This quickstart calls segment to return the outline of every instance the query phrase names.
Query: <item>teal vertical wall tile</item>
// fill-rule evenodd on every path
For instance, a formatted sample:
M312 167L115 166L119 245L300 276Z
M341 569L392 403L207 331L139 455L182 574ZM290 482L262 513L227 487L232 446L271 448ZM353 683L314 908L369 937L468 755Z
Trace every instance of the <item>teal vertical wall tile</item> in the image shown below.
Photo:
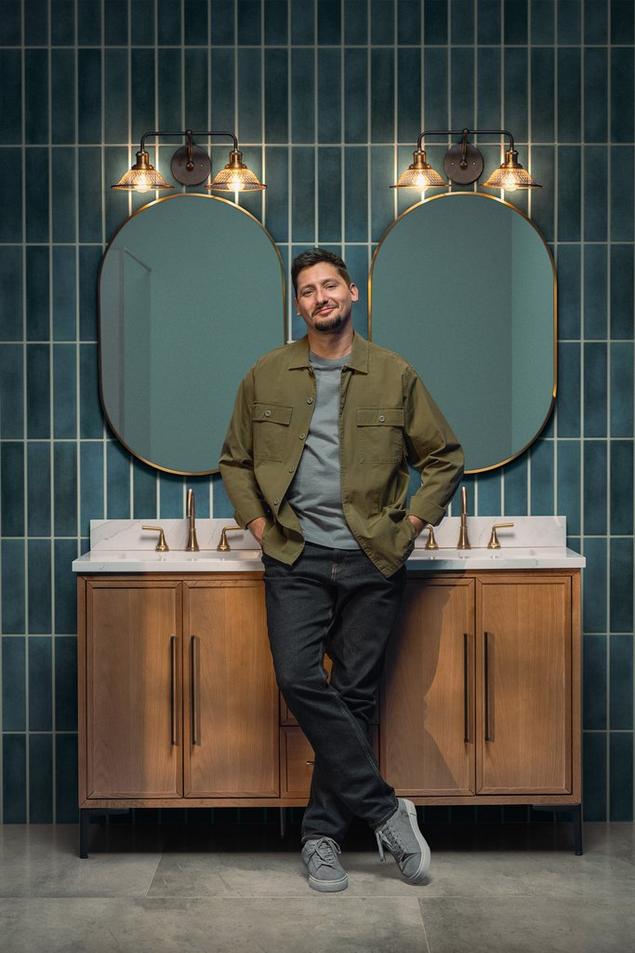
M81 344L80 349L80 438L102 438L103 422L99 400L98 389L97 344Z
M340 0L318 0L317 9L317 43L331 45L341 43L341 9ZM307 14L310 12L307 6Z
M4 734L2 738L3 770L2 786L3 790L3 823L26 823L26 736L22 734Z
M24 536L25 459L24 442L5 441L2 445L0 457L0 493L1 497L0 514L3 536Z
M607 139L607 111L608 107L606 93L608 82L608 63L607 50L599 48L589 48L584 54L584 141L592 143L604 143Z
M622 145L610 147L611 191L610 201L611 205L611 232L610 239L615 242L633 242L634 236L634 218L632 214L635 170L633 146Z
M47 340L49 336L49 249L45 247L26 247L26 303L27 307L26 324L26 334L27 340Z
M583 639L583 684L582 688L583 702L583 730L606 730L607 674L607 637L599 635L585 635Z
M18 344L0 344L0 406L2 410L0 417L0 437L7 439L22 439L24 432L23 397L23 381L22 346Z
M424 49L423 57L424 71L423 88L425 125L428 129L449 128L449 118L447 100L447 49L431 47Z
M53 432L56 437L68 439L73 439L77 433L77 378L76 374L77 346L73 344L55 344L53 348Z
M176 49L159 49L158 54L158 98L159 128L179 130L183 128L182 105L182 77L180 65L181 61L181 51ZM119 136L118 141L125 141L126 136ZM170 145L170 150L174 151L174 146ZM227 83L227 76L223 79Z
M72 536L77 534L77 444L70 441L59 441L54 444L53 451L54 518L54 532L56 536Z
M77 731L77 639L72 636L57 636L55 640L55 717L56 729L60 731Z
M264 5L264 43L267 45L285 45L288 41L288 15L287 0L265 0Z
M633 632L633 538L618 538L610 539L610 629L614 632Z
M633 345L629 342L615 342L610 345L611 363L611 411L610 432L613 437L632 437L634 433L633 426L633 403L632 399L633 389Z
M447 0L423 0L424 44L446 44L448 41L448 36L447 29L448 23Z
M614 44L633 44L634 40L634 26L635 10L631 0L610 0L610 42Z
M234 16L234 4L233 0L214 0L210 7L211 21L210 19L211 35L211 43L216 44L228 45L235 43Z
M583 397L584 433L586 437L602 437L607 435L607 393L608 389L607 370L607 345L603 343L584 343L584 393Z
M22 106L21 101L21 65L22 53L18 50L0 50L0 86L3 90L3 109L0 124L0 144L4 145L17 143L21 141Z
M50 65L51 73L51 143L74 143L76 139L75 118L76 109L75 102L76 91L75 84L76 53L72 50L64 49L52 49Z
M50 731L52 727L52 641L50 637L40 637L34 636L29 639L28 666L28 676L29 698L28 703L30 731Z
M154 50L142 49L131 49L131 75L135 78L130 87L130 106L131 138L136 150L144 132L156 129L155 100L155 81L156 63ZM202 87L207 104L207 65L205 61L204 71L200 71L193 60L194 55L201 56L198 50L186 55L185 71L186 83L196 83L195 89ZM207 128L207 110L202 124L188 117L187 124L189 128ZM186 104L191 102L186 94Z
M371 45L382 45L393 44L395 41L395 5L393 0L370 0L370 26L371 32L370 41Z
M24 23L24 46L46 46L48 42L49 30L49 0L24 0L21 4L19 0L15 5L19 11L23 7ZM20 42L18 37L16 42Z
M609 640L610 664L610 712L609 729L614 730L633 730L633 634L626 635L612 635Z
M583 782L583 821L607 821L606 783L607 779L607 737L605 733L585 732L583 736L582 748Z
M335 143L341 141L341 103L340 88L341 84L340 51L331 49L320 49L317 55L317 82L318 86L317 139L318 143Z
M54 246L52 253L53 287L53 338L57 341L76 341L76 251L74 246Z
M500 110L501 98L500 69L501 51L495 47L477 51L477 87L476 91L477 107L477 127L483 129L498 129L500 124ZM483 134L478 136L478 144L490 141L498 143L499 137L495 134Z
M606 539L592 538L585 538L583 544L583 551L587 561L584 575L583 598L583 621L584 631L590 633L607 631L607 546Z
M238 58L238 133L239 139L249 143L259 141L262 137L261 125L262 121L260 96L254 96L254 90L259 89L261 84L261 54L259 50L251 49L240 49L237 54Z
M292 3L290 8L291 12L291 43L295 45L313 44L315 40L314 33L314 8L315 0L307 0L302 4Z
M208 117L209 105L208 72L208 52L203 49L185 50L184 59L185 76L184 81L185 116L185 126L197 130L207 130L209 126Z
M472 127L474 121L475 111L475 92L473 79L474 73L474 51L469 48L457 48L453 53L451 60L451 77L450 81L451 99L450 107L452 128Z
M127 44L128 32L128 3L124 0L102 0L103 4L104 28L104 44L107 46L118 46Z
M531 62L531 118L532 138L537 141L549 141L554 139L555 107L554 95L555 89L555 74L554 51L552 47L536 47L530 49L529 53Z
M557 57L558 94L557 100L558 110L558 138L560 142L579 142L581 137L581 102L580 75L581 53L579 48L573 47L563 47L558 50Z
M128 139L128 123L129 119L128 98L128 86L130 78L128 68L128 56L127 51L119 49L107 49L104 54L104 81L105 87L104 98L104 129L105 141L109 143L125 143Z
M156 0L157 6L157 39L159 45L179 45L181 42L181 9L182 5L179 3L175 4L170 0Z
M613 732L609 734L610 754L610 792L609 805L610 809L609 818L612 821L632 822L633 818L633 732Z
M607 446L605 441L595 440L585 440L583 445L584 455L584 529L586 534L599 535L607 534L607 485L608 481L607 466Z
M394 51L390 49L372 48L370 61L371 81L370 95L371 99L370 131L371 141L376 143L393 141L395 129L394 116Z
M222 130L233 130L235 125L234 119L235 115L233 83L227 82L227 76L234 77L234 51L230 49L212 49L211 54L211 77L210 104L212 128Z
M51 532L50 468L51 446L49 442L27 442L27 469L28 473L27 490L27 528L29 536L48 536Z
M358 2L358 0L344 0L343 4L344 22L344 32L343 43L348 44L366 44L368 39L368 9L367 4ZM399 5L400 17L404 18L403 32L409 36L408 25L412 26L412 19L408 22L408 12L419 11L419 0L413 0L409 3L405 0L401 0ZM400 42L412 42L400 38ZM411 10L405 10L406 5Z
M291 196L292 208L292 236L294 243L301 242L313 243L315 227L315 170L314 149L310 147L294 147L292 151L292 192Z
M265 70L265 141L269 143L280 143L288 141L288 58L287 51L275 49L266 51L264 64Z
M521 44L527 42L528 17L527 12L528 5L527 0L503 0L504 18L504 42L507 44Z
M108 242L128 216L128 193L113 191L111 188L130 167L134 157L129 156L129 148L121 147L104 147L103 152L104 176L103 204L105 213L105 237ZM154 161L152 146L150 144L150 159L156 167L156 160Z
M353 309L353 325L363 336L368 337L368 306L367 283L366 277L368 273L368 253L366 247L357 245L344 246L343 255L353 282L358 286L359 298Z
M539 439L535 441L530 450L531 470L531 515L549 515L554 513L554 444L552 440Z
M78 791L77 787L78 769L77 758L78 752L77 733L60 733L56 735L55 758L56 823L78 823Z
M607 246L603 244L584 245L583 261L584 287L584 307L583 311L584 335L586 339L606 339L608 331L607 324L607 286L608 273Z
M78 43L81 45L100 45L101 39L102 14L101 16L102 5L101 0L83 0L77 6L77 23Z
M46 144L49 138L49 121L48 106L49 94L48 85L49 63L49 54L47 50L25 50L24 57L24 69L25 75L24 98L25 144L30 145Z
M130 518L130 454L114 440L108 440L106 444L107 488L107 519L125 519Z
M610 334L611 338L633 340L634 332L633 320L634 308L634 249L632 244L614 244L609 247L611 288L610 293Z
M344 116L344 141L348 143L365 143L368 137L367 98L368 66L368 49L346 49L344 55L344 100L343 104ZM305 51L294 51L294 55L304 54ZM312 106L309 114L312 116Z
M160 497L159 518L179 518L184 516L184 478L167 473L160 473L158 478L159 482Z
M577 244L559 245L557 252L558 304L558 335L560 339L581 339L581 246Z
M570 534L578 534L580 530L580 507L581 473L580 440L557 440L558 463L557 470L557 492L556 513L567 515L567 529Z
M498 44L502 42L501 29L501 20L502 6L499 0L477 0L477 40L479 44Z
M155 519L157 515L157 503L156 499L157 485L157 471L133 458L132 462L133 476L133 518Z
M533 146L532 155L531 173L542 186L540 190L534 190L536 194L532 195L532 219L541 231L546 241L553 241L555 233L554 225L555 203L555 150L553 146Z
M606 44L608 37L608 12L609 4L598 3L597 0L584 0L584 42L587 44Z
M504 129L514 130L514 136L519 142L527 140L527 119L529 110L528 95L528 51L526 47L506 47L503 54L504 64Z
M557 0L556 12L557 18L557 41L562 44L579 44L581 41L581 9L582 5L581 0Z
M52 151L51 176L53 184L51 213L52 219L52 238L54 242L76 242L76 185L74 177L74 149L65 147L59 147ZM68 250L74 253L74 248Z
M634 493L633 470L633 440L612 440L610 444L610 533L616 535L633 534L633 497Z
M32 147L25 150L25 181L29 183L29 188L25 190L24 198L26 227L25 237L27 242L38 242L47 243L49 239L49 180L48 149L40 147ZM9 221L16 222L16 229L21 227L22 216L20 196L21 186L21 166L17 155L10 171L11 194L3 197L4 213L9 216ZM6 241L21 240L17 233L8 235ZM7 158L12 150L2 150L3 158Z
M291 105L291 138L292 142L308 143L315 140L315 60L313 51L305 49L293 49L291 55L291 87L293 93Z
M80 242L100 242L102 230L101 209L101 198L104 184L102 180L101 161L101 150L96 147L83 147L78 150L78 206L82 210L78 224L78 238ZM80 268L80 286L84 278ZM96 285L92 284L92 291L94 299ZM80 266L82 261L82 254L84 250L80 248Z
M385 230L393 220L392 191L387 187L393 180L394 173L393 164L393 148L388 146L378 146L370 148L371 179L370 184L371 206L371 238L376 241L380 239Z
M29 735L28 743L29 747L29 823L36 824L49 824L54 822L53 811L53 761L52 757L53 745L53 738L51 732L44 734L35 734Z
M265 154L267 189L265 212L265 225L276 242L288 241L288 195L289 157L287 145L278 147L274 146L265 149Z
M581 237L581 151L579 146L559 146L557 150L558 156L558 241L579 241Z
M28 626L29 634L44 634L48 636L52 630L52 617L51 613L52 601L51 566L51 543L49 539L29 539L28 544Z
M50 348L48 344L28 344L26 351L26 410L27 414L26 429L27 437L34 439L44 439L50 436Z
M79 529L82 535L89 535L91 519L104 518L104 444L100 442L81 441L79 445L80 451L80 525Z
M0 310L0 340L7 341L21 341L23 334L22 263L22 250L19 246L8 246L0 247L0 286L3 290L3 306Z
M504 515L527 515L528 511L527 486L527 458L523 456L517 458L503 468L504 476Z
M213 518L234 518L234 508L226 493L224 485L219 475L212 476L213 492Z
M2 664L3 674L2 685L3 731L24 731L26 726L26 647L24 637L4 636L2 640Z
M5 0L3 8L3 15L0 19L0 45L6 46L19 45L22 40L21 13L21 7L20 0Z
M365 147L349 147L345 147L345 173L344 177L345 189L345 241L351 242L358 241L366 242L368 234L368 206L367 151Z
M340 147L319 147L318 152L318 243L333 241L338 242L342 233L341 208L342 171L341 152Z
M25 589L24 566L24 540L16 539L4 539L1 544L2 567L1 572L3 597L2 616L2 632L10 634L23 634L26 628L25 617Z
M556 409L558 425L558 434L562 437L580 437L580 346L575 343L559 343L558 345L558 391Z
M476 480L478 487L478 516L499 516L502 512L502 482L500 469L486 472L477 475Z
M98 275L102 251L99 246L79 246L79 336L81 341L94 341L98 338L96 326L97 312Z
M451 21L451 40L453 44L470 44L474 42L474 4L473 0L452 0L450 11Z
M130 39L132 45L154 45L155 39L155 0L133 0L133 7L131 8ZM203 37L203 42L207 43L207 29L204 30Z
M54 543L54 582L55 604L55 632L59 634L71 634L76 633L76 590L75 577L71 570L72 561L77 557L77 541L73 539L56 539Z

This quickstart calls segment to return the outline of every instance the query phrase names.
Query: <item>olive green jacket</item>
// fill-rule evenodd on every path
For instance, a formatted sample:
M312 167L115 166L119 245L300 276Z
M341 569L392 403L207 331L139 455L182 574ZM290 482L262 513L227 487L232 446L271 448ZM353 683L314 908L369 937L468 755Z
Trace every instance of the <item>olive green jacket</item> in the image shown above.
M464 472L464 456L460 443L411 365L400 356L354 333L350 358L342 369L340 408L340 461L342 509L348 525L361 548L384 575L390 576L401 567L413 549L417 531L407 516L408 512L433 525L439 524ZM298 517L285 497L299 463L315 407L316 381L309 360L308 336L268 352L255 363L241 381L219 461L220 472L229 497L234 506L236 523L242 527L259 516L267 520L262 542L263 552L291 566L302 552L304 540ZM405 507L410 480L408 462L421 474L421 484Z

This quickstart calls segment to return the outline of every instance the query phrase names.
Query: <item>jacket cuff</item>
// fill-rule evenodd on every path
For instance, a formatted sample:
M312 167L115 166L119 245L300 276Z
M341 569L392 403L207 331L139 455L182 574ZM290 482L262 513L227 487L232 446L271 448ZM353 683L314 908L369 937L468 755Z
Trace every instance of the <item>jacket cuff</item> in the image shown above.
M266 510L261 506L255 503L254 504L239 511L234 511L234 518L237 524L243 529L245 529L248 523L257 518L263 517L267 518L268 514Z
M418 501L413 497L410 502L410 507L407 515L414 515L433 526L437 526L444 517L446 510L431 501Z

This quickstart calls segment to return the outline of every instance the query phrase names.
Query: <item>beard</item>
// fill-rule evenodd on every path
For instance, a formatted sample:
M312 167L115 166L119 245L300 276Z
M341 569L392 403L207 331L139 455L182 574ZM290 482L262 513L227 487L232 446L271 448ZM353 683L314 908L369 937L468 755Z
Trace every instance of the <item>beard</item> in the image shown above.
M314 330L320 332L328 333L339 329L345 323L345 318L341 315L334 316L336 317L324 319L318 325L319 317L316 320L314 324Z

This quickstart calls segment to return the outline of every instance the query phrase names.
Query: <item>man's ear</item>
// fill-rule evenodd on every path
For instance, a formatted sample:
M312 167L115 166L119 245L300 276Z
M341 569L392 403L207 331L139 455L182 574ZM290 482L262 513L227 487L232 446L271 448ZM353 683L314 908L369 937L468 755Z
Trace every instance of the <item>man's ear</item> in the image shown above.
M359 301L359 290L357 286L353 281L349 286L349 290L351 294L352 301Z

